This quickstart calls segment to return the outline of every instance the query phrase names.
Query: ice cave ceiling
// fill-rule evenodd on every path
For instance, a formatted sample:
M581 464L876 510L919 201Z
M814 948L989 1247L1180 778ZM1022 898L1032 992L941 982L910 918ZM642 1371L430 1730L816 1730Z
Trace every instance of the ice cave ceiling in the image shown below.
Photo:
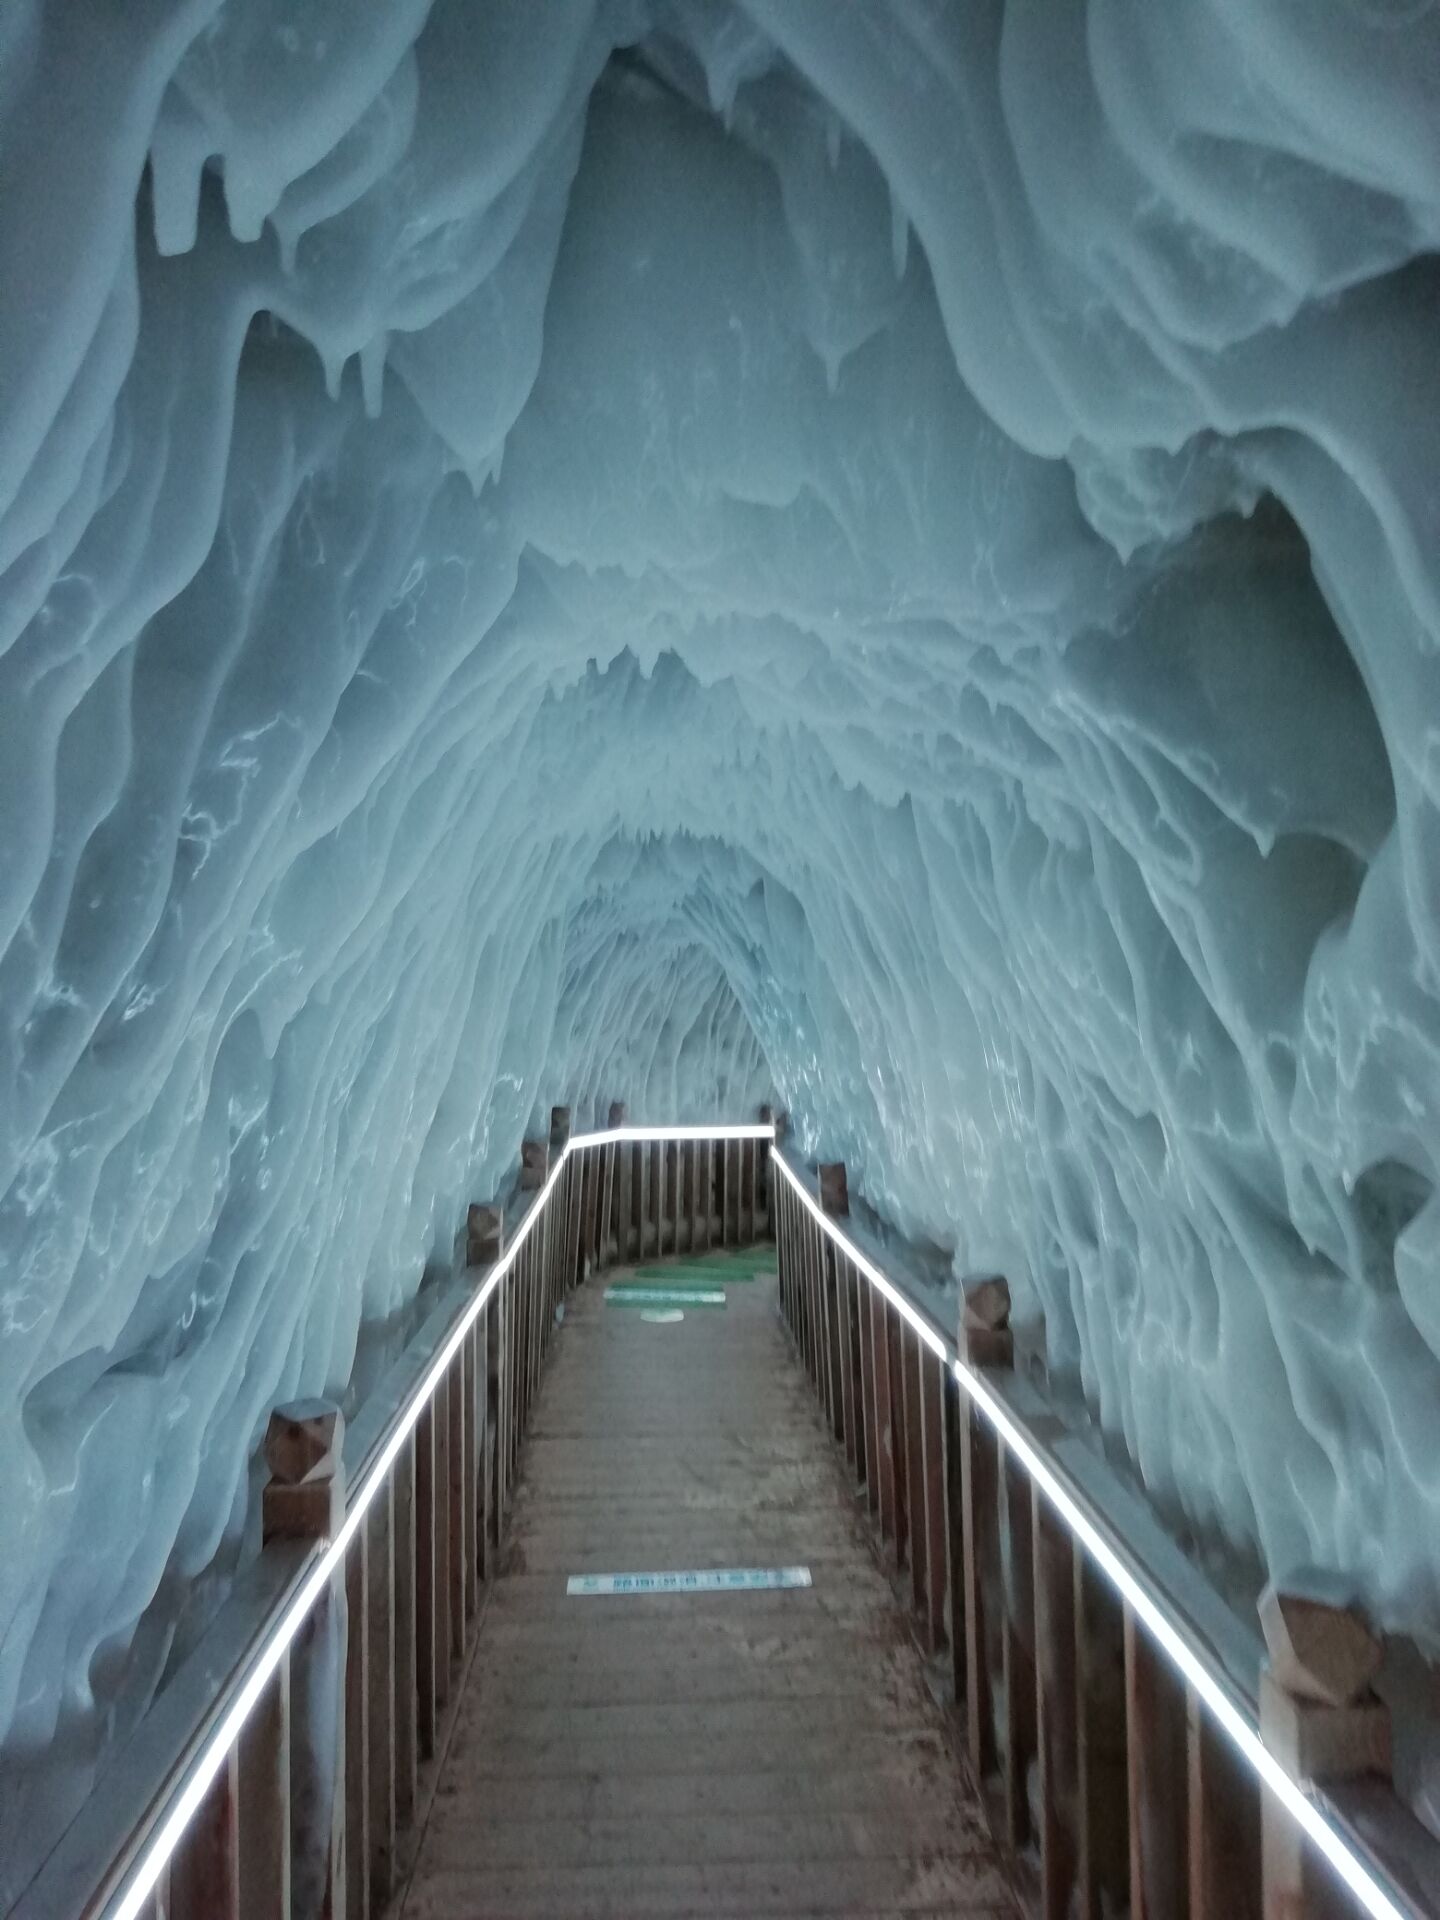
M1311 0L756 0L12 1L0 10L0 1729L10 1754L81 1748L154 1682L181 1591L243 1526L246 1452L277 1398L344 1385L361 1323L393 1313L552 1099L649 1118L743 1116L772 1092L899 1230L1010 1274L1051 1355L1170 1510L1281 1567L1338 1567L1388 1618L1440 1632L1440 831L1440 13L1408 0L1316 7Z

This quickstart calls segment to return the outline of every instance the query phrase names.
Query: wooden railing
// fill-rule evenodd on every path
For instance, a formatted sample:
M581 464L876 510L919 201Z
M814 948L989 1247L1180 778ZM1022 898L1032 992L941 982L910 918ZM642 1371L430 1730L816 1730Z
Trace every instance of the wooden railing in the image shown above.
M1342 1672L1322 1672L1335 1635L1352 1645L1365 1629L1343 1615L1319 1623L1318 1644L1268 1666L1259 1627L1239 1619L1084 1439L1067 1431L1036 1383L1014 1368L1005 1282L992 1276L967 1289L953 1328L850 1217L844 1166L808 1168L778 1142L771 1156L782 1315L910 1607L916 1633L959 1717L971 1767L999 1835L1030 1863L1035 1910L1047 1920L1129 1913L1134 1920L1312 1920L1366 1912L1389 1919L1440 1914L1440 1847L1390 1789L1388 1709L1362 1684L1346 1699L1305 1698Z
M748 1243L770 1234L769 1109L752 1128L627 1129L623 1107L612 1107L608 1132L571 1139L568 1109L554 1109L550 1139L523 1143L517 1207L494 1204L472 1206L464 1231L464 1275L446 1289L400 1361L347 1428L336 1410L313 1402L278 1410L268 1431L263 1550L22 1896L13 1920L341 1920L378 1920L395 1886L420 1799L423 1763L435 1753L499 1553L529 1414L566 1296L593 1272L646 1257Z

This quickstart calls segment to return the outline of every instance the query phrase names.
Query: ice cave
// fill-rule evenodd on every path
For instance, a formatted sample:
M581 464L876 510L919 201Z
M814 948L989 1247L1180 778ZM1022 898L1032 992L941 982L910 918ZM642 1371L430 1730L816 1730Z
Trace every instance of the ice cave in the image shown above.
M501 1187L554 1101L600 1123L613 1100L650 1122L742 1120L773 1099L809 1157L831 1158L940 1295L978 1270L1010 1277L1016 1325L1097 1445L1133 1475L1167 1530L1241 1590L1290 1575L1345 1592L1424 1661L1440 1652L1440 12L1419 0L518 0L6 0L0 32L0 1903L199 1632L255 1541L256 1450L277 1402L346 1391L451 1251L467 1201ZM1416 1791L1440 1828L1440 1763Z

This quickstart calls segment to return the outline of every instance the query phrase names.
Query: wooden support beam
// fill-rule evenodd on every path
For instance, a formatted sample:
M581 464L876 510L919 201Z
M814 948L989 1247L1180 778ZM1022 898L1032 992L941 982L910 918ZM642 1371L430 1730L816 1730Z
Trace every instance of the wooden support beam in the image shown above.
M504 1216L502 1206L497 1202L473 1204L468 1208L466 1237L467 1263L468 1267L488 1267L499 1260L503 1251L504 1233Z

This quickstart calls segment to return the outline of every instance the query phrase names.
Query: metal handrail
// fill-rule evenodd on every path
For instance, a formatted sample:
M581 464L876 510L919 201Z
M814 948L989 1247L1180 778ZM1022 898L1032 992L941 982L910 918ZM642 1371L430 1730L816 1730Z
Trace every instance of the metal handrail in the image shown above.
M56 1913L77 1912L87 1920L142 1920L149 1898L300 1630L345 1565L346 1555L405 1444L495 1291L515 1264L548 1206L571 1155L593 1147L686 1141L773 1141L772 1124L615 1128L569 1137L501 1255L459 1299L443 1299L387 1377L409 1373L376 1431L362 1417L360 1457L348 1491L344 1520L333 1536L306 1547L276 1542L249 1571L251 1577L221 1610L197 1649L138 1728L135 1738L153 1747L186 1728L173 1760L153 1789L144 1789L142 1768L108 1766L103 1782L111 1791L111 1815L92 1801L60 1838L11 1913L11 1920L55 1920ZM217 1681L215 1655L226 1640L234 1643ZM433 1350L415 1372L414 1355L433 1342ZM124 1755L134 1759L135 1740Z
M1227 1735L1264 1788L1276 1796L1374 1920L1407 1920L1434 1910L1416 1904L1346 1808L1346 1793L1299 1783L1263 1742L1258 1724L1258 1658L1250 1676L1227 1658L1217 1637L1198 1622L1191 1607L1134 1547L1096 1497L1099 1472L1081 1479L1057 1450L1056 1416L1031 1389L999 1370L973 1367L926 1300L884 1271L861 1242L868 1237L842 1227L811 1190L807 1164L777 1142L770 1157L822 1233L907 1322L954 1377L959 1386L1113 1585ZM1428 1868L1440 1849L1394 1796L1391 1823L1402 1826L1392 1851L1410 1860L1423 1856ZM1259 1641L1192 1568L1187 1588L1205 1593L1237 1641Z

